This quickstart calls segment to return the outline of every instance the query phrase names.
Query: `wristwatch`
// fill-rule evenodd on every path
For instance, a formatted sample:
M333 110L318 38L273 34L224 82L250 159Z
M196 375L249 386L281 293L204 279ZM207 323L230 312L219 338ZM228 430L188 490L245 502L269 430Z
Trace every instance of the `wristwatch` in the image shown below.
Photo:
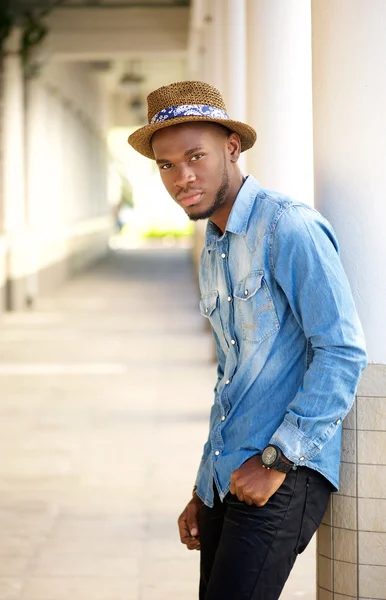
M283 460L283 454L280 448L274 445L268 445L263 451L261 456L262 460L262 464L264 468L269 469L274 469L280 472L285 473L289 473L292 469L296 469L296 466L292 463L287 462L287 460Z

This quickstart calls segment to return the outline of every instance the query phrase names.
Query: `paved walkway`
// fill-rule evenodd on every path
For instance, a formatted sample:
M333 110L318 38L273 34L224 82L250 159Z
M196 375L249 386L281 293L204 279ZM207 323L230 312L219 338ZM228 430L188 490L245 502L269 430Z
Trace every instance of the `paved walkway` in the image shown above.
M176 518L188 500L207 432L207 424L216 367L210 363L211 341L198 312L196 287L187 251L150 250L112 256L95 270L69 283L55 296L43 298L34 312L4 315L0 324L0 600L196 600L198 553L186 552L177 539ZM300 559L281 599L314 599L314 559L312 550Z

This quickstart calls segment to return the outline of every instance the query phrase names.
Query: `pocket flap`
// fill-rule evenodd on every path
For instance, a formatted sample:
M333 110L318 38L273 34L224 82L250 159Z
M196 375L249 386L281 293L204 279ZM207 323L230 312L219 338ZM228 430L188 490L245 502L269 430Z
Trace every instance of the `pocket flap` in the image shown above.
M262 284L262 279L264 275L264 270L252 272L240 282L238 284L234 290L234 297L243 300L247 300L253 296L260 288Z
M218 296L218 291L214 291L210 293L203 295L200 302L200 310L202 315L208 317L211 315L217 306Z

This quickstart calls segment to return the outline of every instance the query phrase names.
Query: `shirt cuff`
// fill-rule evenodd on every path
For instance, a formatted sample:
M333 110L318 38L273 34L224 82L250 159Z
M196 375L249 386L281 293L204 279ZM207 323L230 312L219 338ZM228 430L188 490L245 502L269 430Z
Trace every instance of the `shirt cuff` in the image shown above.
M272 437L269 443L278 446L284 454L286 458L292 462L297 466L303 465L321 451L320 448L310 439L305 436L299 429L286 420L284 420Z

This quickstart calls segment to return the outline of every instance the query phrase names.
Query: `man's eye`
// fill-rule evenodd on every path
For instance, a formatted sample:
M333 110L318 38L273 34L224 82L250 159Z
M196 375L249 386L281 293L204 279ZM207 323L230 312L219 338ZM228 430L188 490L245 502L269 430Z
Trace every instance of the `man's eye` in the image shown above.
M193 161L194 160L198 160L204 156L203 154L197 154L193 156L192 156L191 160Z
M162 165L161 168L162 170L166 170L170 169L172 165L169 163Z

